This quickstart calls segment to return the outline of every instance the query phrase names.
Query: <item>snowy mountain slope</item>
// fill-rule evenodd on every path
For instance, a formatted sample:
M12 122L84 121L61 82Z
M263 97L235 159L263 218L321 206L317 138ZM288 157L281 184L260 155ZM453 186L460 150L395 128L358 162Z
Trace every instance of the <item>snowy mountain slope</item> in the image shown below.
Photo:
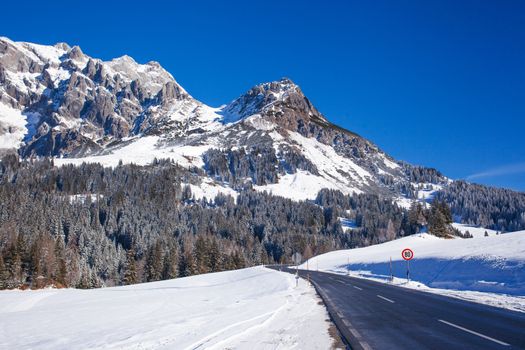
M2 135L0 138L0 149L16 148L20 147L23 141L24 137L28 131L28 124L27 117L18 110L14 109L0 103L0 132Z
M403 198L409 196L414 182L410 174L412 167L395 161L372 143L356 134L332 124L312 104L297 85L288 79L257 85L230 103L215 109L193 98L156 61L140 65L127 55L107 62L85 55L78 46L72 47L62 43L51 46L12 41L7 38L0 38L0 149L4 152L8 149L17 150L22 157L39 156L58 156L57 164L95 162L110 166L123 162L145 165L157 158L168 158L188 168L197 167L206 171L211 179L236 191L250 183L255 190L266 191L298 200L313 198L321 188L337 189L347 194L368 192ZM439 174L430 182L438 184L446 183L446 179Z
M451 225L462 233L464 234L467 232L469 233L475 238L485 237L485 231L488 236L494 236L499 234L499 232L495 230L488 229L480 227L475 227L464 224L454 223Z
M486 236L474 233L474 238L466 239L443 239L425 233L406 237L385 243L358 249L335 251L314 257L309 260L309 268L346 273L349 269L355 274L367 277L386 279L390 274L389 261L392 257L394 274L399 279L406 278L406 263L402 260L401 251L406 248L414 250L414 258L410 263L410 271L411 279L433 288L503 293L515 295L525 295L525 231ZM472 232L476 232L476 228L467 228ZM306 264L302 264L301 268L306 268ZM468 229L463 225L463 230Z
M84 290L65 289L61 290L15 291L0 291L0 348L79 349L175 349L193 349L197 348L216 349L232 348L239 349L329 349L333 343L328 333L327 313L312 288L302 281L296 289L293 276L260 267L217 273L124 287Z

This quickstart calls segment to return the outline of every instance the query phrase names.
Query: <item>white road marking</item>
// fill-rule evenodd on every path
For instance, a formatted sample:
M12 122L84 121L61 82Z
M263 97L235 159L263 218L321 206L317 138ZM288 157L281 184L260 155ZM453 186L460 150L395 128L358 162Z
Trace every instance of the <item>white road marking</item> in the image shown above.
M380 295L378 295L376 296L391 303L396 303L392 300L387 298Z
M479 333L460 326L446 321L444 320L438 319L438 321L448 325L464 331L478 336L483 338L494 342L504 346L508 346L511 344L506 343L496 339L490 337Z
M353 286L355 289L362 290L362 288L355 286Z

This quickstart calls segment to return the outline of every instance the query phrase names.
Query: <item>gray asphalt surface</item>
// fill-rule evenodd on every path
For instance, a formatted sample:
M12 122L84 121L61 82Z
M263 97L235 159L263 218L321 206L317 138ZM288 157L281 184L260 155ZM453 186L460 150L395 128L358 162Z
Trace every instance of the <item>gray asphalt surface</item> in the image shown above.
M342 335L353 349L525 349L525 313L516 312L425 292L418 291L378 282L321 272L299 270L299 275L305 279L309 273L310 279L323 299L331 316ZM295 273L295 270L282 267L283 271ZM279 270L280 267L270 267Z

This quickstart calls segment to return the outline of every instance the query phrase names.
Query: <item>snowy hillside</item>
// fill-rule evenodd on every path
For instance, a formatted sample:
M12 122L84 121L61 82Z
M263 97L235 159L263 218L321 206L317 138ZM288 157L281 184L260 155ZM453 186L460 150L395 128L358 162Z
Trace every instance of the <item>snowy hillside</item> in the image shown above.
M470 239L442 239L425 233L406 237L385 243L358 249L334 251L309 259L309 268L344 273L350 269L352 274L370 278L387 279L390 274L389 258L392 258L394 275L401 283L406 277L406 263L401 256L401 251L406 248L412 249L415 257L410 263L411 280L432 288L502 293L525 296L525 231L514 232L496 235L494 231L490 231L488 238L477 232L485 229L467 228L475 237ZM301 268L307 268L304 263Z
M333 343L328 333L328 316L312 288L302 281L297 289L292 275L257 267L247 269L123 287L88 290L74 290L0 291L0 348L5 349L101 349L193 349L197 348L216 349L232 348L239 349L329 349Z

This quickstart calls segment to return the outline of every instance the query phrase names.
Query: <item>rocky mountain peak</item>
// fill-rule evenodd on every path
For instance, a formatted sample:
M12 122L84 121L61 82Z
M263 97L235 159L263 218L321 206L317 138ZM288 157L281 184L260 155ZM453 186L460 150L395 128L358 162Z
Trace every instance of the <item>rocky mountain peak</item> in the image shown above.
M224 112L228 117L229 121L241 120L256 114L261 115L267 115L270 111L274 110L280 106L291 101L293 105L298 101L308 101L299 87L288 78L282 78L280 80L259 84L251 88L244 94L233 101L228 105L224 107ZM308 108L313 106L309 105L304 107Z
M276 81L268 82L257 85L251 89L255 92L259 92L265 94L275 94L277 99L282 98L286 98L288 93L297 93L302 94L302 93L298 85L296 85L293 81L288 78L283 78Z
M254 115L260 116L273 123L292 131L306 130L312 122L326 126L330 124L323 115L314 107L310 101L304 94L298 85L288 78L282 78L282 79L257 85L253 87L244 94L223 108L226 121L231 122L244 119Z
M63 42L59 42L54 45L55 48L65 51L67 51L71 50L71 48L67 43Z
M79 46L75 46L68 50L68 57L74 60L77 60L85 58L85 56Z

